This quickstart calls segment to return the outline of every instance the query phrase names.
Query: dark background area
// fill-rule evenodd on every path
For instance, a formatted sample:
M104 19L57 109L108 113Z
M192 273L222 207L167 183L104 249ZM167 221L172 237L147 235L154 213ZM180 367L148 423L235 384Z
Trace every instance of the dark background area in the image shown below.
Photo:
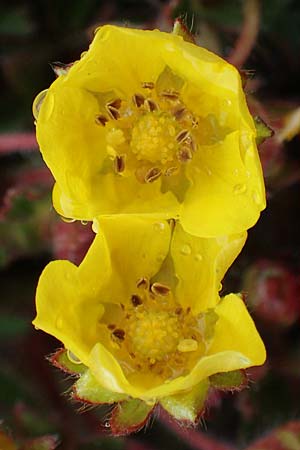
M289 450L300 449L300 293L300 137L300 2L296 0L227 0L187 1L131 0L12 1L0 3L0 80L1 96L0 129L0 426L24 449L27 441L42 435L56 435L60 442L59 449L70 450L117 449L132 450L178 449L227 450L233 448ZM68 390L73 382L51 366L45 357L60 346L56 340L32 328L31 322L34 316L34 294L39 274L50 259L67 258L79 264L92 238L91 225L67 224L58 218L51 205L51 189L53 181L39 154L35 140L31 107L34 97L56 78L49 64L55 61L72 62L87 48L97 26L106 23L171 31L173 18L184 17L187 24L196 35L197 43L216 52L252 75L245 88L250 109L273 128L275 135L259 147L267 189L268 207L255 227L250 231L247 244L225 279L223 293L245 291L247 303L268 350L268 361L263 367L249 370L250 386L240 393L212 393L206 416L197 429L184 433L180 427L171 425L163 416L157 416L146 429L129 438L112 438L105 426L105 418L110 410L99 408L85 410L68 400ZM258 442L265 435L268 443Z

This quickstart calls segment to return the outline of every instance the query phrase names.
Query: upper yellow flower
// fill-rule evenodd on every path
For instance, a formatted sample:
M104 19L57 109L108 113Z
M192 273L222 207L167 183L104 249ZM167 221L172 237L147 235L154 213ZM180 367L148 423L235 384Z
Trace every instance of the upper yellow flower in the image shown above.
M239 74L235 68L214 54L175 35L156 31L145 31L106 25L98 30L88 51L64 74L60 75L47 91L39 95L34 104L38 141L44 158L56 180L53 197L56 210L64 216L79 219L90 220L99 215L120 213L151 214L162 218L179 217L184 230L196 235L210 237L241 232L254 225L266 203L260 163L255 142L256 132L252 118L247 108Z
M243 302L239 296L231 294L220 300L219 295L220 283L226 271L242 248L246 238L246 233L220 238L200 238L185 233L180 225L163 221L155 222L150 218L124 215L99 218L100 232L96 237L85 258L79 267L67 261L52 261L42 273L37 290L37 314L34 325L60 339L72 355L88 368L83 381L94 383L93 390L104 389L152 403L158 401L169 402L172 396L188 392L213 374L235 370L264 363L265 349Z

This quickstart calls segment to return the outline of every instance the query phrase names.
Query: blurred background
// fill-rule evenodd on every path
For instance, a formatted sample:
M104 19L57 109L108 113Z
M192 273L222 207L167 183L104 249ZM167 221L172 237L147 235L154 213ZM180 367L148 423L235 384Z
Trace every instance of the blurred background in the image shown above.
M41 0L23 1L9 0L0 3L0 84L1 88L0 133L0 431L0 450L91 450L95 449L142 450L176 449L223 450L300 450L300 442L300 212L300 0L187 0L183 1L137 0ZM56 214L51 205L52 176L43 163L36 144L31 107L34 97L56 78L49 64L56 61L69 63L79 58L82 51L86 49L97 26L106 23L171 31L173 19L179 16L184 18L188 26L196 35L197 43L219 54L244 71L248 104L254 115L259 115L276 133L259 147L266 181L268 205L259 222L249 234L249 239L242 253L231 269L224 282L223 293L242 291L267 348L268 360L263 367L249 370L250 387L238 393L211 392L207 414L197 429L186 431L159 414L146 429L131 437L113 439L105 426L108 409L102 408L83 410L68 399L68 390L73 382L52 366L45 358L60 346L59 341L33 329L31 322L35 314L34 295L39 274L49 260L65 257L79 264L93 237L90 226L79 223L66 224Z

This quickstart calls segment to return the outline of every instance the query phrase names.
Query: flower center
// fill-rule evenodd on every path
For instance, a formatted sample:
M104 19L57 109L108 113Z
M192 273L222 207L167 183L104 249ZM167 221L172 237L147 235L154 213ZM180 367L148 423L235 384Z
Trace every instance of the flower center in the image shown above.
M165 311L147 311L143 310L135 313L131 318L128 328L128 336L130 340L130 345L134 353L138 354L140 358L148 359L153 363L161 360L166 356L176 350L179 342L180 326L178 316Z
M208 312L202 313L195 316L189 307L183 308L177 301L171 289L168 285L158 282L151 283L147 278L142 278L136 281L136 290L126 302L118 304L106 304L105 312L100 321L101 331L101 338L118 360L126 374L130 376L137 372L142 373L150 372L164 379L170 379L187 373L205 352L212 336L216 320L215 315Z
M151 81L142 82L139 91L130 98L126 97L120 98L113 92L104 93L97 97L101 113L95 117L96 124L106 128L107 160L117 175L126 177L132 175L141 183L153 183L161 177L174 176L184 170L185 165L191 161L197 149L197 131L199 127L199 120L186 106L182 98L181 92L184 85L184 81L171 72L170 68L165 68L155 83ZM114 160L112 165L109 160Z
M176 133L178 126L174 117L165 112L153 111L155 112L150 112L140 117L132 131L131 143L130 143L132 152L135 154L138 160L144 160L152 162L161 162L163 165L173 160L175 152L178 148L178 143L176 140Z

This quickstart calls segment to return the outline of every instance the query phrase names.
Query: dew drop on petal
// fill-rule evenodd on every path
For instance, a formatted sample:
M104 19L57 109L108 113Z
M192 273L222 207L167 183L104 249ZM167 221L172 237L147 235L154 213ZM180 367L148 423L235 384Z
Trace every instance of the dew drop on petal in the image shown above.
M181 254L186 255L190 255L191 253L191 248L189 244L184 244L181 249Z
M72 223L76 221L76 219L64 217L65 216L60 216L61 220L66 223Z
M72 352L69 350L67 350L67 356L70 361L74 364L81 364L81 362L77 356Z
M161 222L155 222L153 226L155 231L163 232L164 231L166 226L165 223Z
M199 262L202 261L203 258L201 254L199 253L197 253L194 258L195 260Z
M43 102L46 96L48 89L44 90L37 95L33 103L32 109L33 115L35 119L38 119L39 112Z
M81 224L85 226L89 223L88 222L87 220L81 220Z
M238 195L238 194L242 194L246 192L247 191L247 187L246 184L236 184L233 189L234 193Z

